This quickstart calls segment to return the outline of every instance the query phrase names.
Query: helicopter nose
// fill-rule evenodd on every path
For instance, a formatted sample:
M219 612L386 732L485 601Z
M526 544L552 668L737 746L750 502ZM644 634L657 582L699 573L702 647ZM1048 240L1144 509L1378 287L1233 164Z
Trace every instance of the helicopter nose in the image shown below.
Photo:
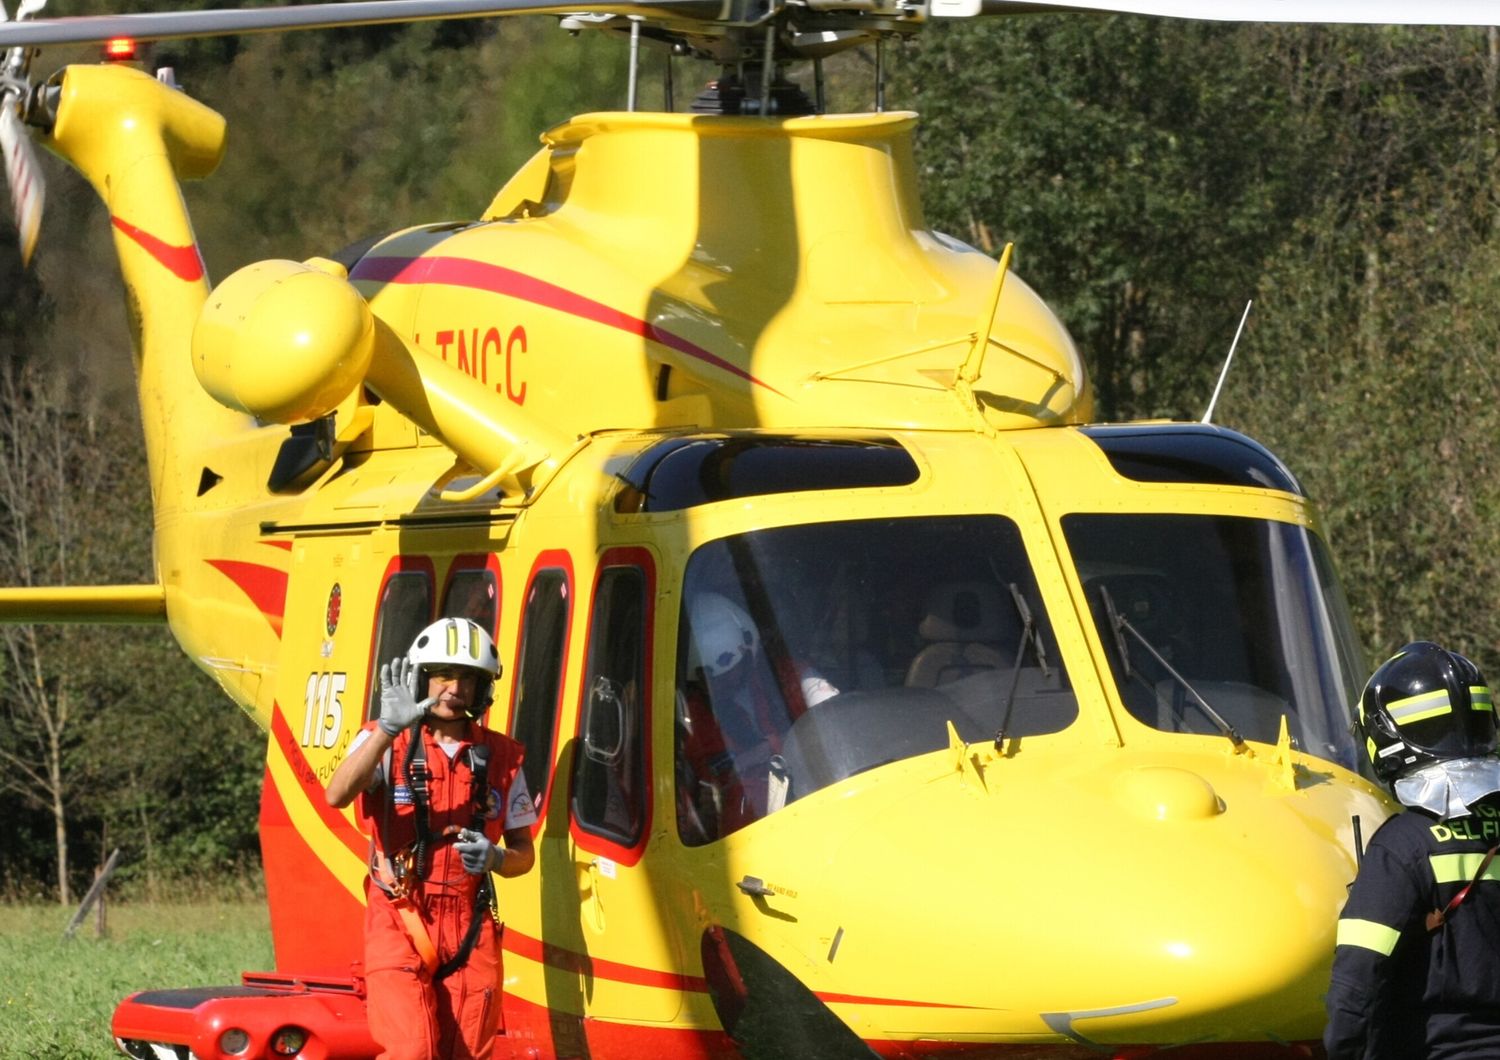
M1351 807L1380 818L1374 796L1327 778L1300 791L1280 788L1266 763L1216 747L1210 752L1123 763L1118 754L1002 759L991 764L979 784L957 773L926 785L873 784L861 799L842 798L843 813L861 807L868 820L844 823L821 888L835 898L808 921L839 945L820 959L819 996L837 998L831 1009L867 1038L1130 1043L1307 1041L1319 1037L1336 921L1355 868L1346 841Z

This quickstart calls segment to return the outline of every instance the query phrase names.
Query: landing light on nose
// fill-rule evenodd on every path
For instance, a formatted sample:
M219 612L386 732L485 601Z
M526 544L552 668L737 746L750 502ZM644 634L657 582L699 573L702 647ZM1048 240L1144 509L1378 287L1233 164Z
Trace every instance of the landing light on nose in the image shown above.
M1197 773L1171 766L1142 766L1123 771L1116 780L1114 795L1118 802L1135 814L1150 820L1177 821L1210 818L1223 812L1225 806L1210 783Z

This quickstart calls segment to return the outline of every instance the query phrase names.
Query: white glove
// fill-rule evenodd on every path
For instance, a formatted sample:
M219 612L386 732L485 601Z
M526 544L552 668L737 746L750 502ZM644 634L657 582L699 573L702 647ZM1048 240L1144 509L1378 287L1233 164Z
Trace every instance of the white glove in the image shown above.
M466 873L479 875L498 867L503 857L504 851L481 833L464 828L459 834L455 847L460 854Z
M413 686L416 676L416 666L405 658L397 658L390 663L382 665L380 673L381 691L381 710L378 724L385 733L394 737L404 730L420 723L426 713L437 701L437 696L418 701L415 696Z

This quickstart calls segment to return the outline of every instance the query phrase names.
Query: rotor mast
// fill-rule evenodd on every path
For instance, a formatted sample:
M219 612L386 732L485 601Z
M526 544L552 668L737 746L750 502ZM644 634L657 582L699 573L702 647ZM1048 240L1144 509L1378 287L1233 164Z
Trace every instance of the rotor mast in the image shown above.
M638 110L641 47L653 45L667 49L663 94L666 112L675 111L672 59L686 57L718 65L721 72L694 97L688 110L695 114L790 117L826 112L822 61L826 57L854 47L875 47L875 111L884 111L884 61L886 40L915 34L927 17L927 4L903 0L823 0L798 4L753 2L732 3L725 18L714 23L665 20L641 14L577 13L562 18L561 27L574 34L587 29L601 29L628 36L631 49L626 110ZM810 63L812 67L813 95L788 77L789 66Z

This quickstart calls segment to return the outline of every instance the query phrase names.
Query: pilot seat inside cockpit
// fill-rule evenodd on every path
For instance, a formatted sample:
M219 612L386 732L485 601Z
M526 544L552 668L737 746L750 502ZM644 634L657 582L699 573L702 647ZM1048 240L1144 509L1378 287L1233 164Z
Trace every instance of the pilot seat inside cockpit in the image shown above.
M904 683L907 687L935 688L986 670L1008 668L1012 663L1000 645L1017 640L1020 630L1015 621L1005 621L1005 608L1011 605L1003 601L998 587L991 582L947 581L938 584L929 591L917 632L925 644L911 660Z

